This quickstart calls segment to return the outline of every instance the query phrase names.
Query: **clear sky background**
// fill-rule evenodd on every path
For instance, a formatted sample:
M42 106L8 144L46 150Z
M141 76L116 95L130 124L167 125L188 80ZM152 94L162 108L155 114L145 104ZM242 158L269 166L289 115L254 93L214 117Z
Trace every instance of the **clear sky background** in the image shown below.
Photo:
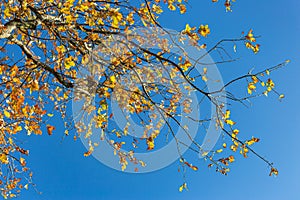
M19 199L63 200L68 199L76 200L117 199L218 199L226 200L245 199L266 199L279 200L284 199L295 200L300 199L300 150L299 146L300 138L300 109L299 105L300 89L299 79L300 71L299 67L300 45L300 19L299 12L300 4L299 0L282 1L278 0L268 1L255 0L247 1L238 0L234 5L232 13L226 13L221 1L218 6L209 1L189 0L191 7L185 15L172 14L168 12L161 17L161 22L164 27L177 30L182 30L187 22L192 25L209 24L211 32L207 43L224 38L232 38L239 37L242 31L247 32L250 28L254 28L254 33L261 36L258 43L262 44L260 53L254 55L249 51L244 51L242 46L238 46L241 50L241 60L230 65L219 66L225 81L245 73L254 66L258 69L275 65L287 59L292 60L288 66L271 74L277 89L286 95L285 99L280 103L274 95L253 100L253 107L247 108L236 105L231 111L246 139L254 135L259 137L261 141L255 145L255 149L275 164L279 171L279 177L268 177L269 169L261 160L250 154L248 160L238 156L228 176L224 176L207 167L207 163L194 161L193 163L199 167L198 172L188 171L187 178L189 191L179 192L178 188L183 182L181 173L177 173L178 163L174 164L156 172L145 174L127 174L108 168L92 157L85 158L82 153L86 151L81 141L74 142L70 136L61 142L62 128L58 127L52 136L31 136L25 140L25 146L31 149L28 161L34 173L34 180L41 195L37 194L34 190L24 191ZM61 121L57 121L57 126L63 125Z

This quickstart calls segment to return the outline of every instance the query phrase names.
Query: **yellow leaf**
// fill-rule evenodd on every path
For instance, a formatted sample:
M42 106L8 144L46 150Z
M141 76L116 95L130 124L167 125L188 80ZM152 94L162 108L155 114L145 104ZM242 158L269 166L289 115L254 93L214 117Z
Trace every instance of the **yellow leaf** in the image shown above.
M18 132L22 131L22 127L20 126L19 125L16 129L17 133Z
M64 46L62 44L61 46L57 46L56 49L58 53L58 54L62 54L62 53L66 52L66 50Z
M253 82L250 82L248 85L248 93L251 94L252 94L252 91L256 89L256 87Z
M176 8L171 2L168 6L169 9L173 11L177 9Z
M112 18L112 25L114 28L118 28L119 27L119 23L122 19L122 17L123 17L121 13L120 13L116 10L115 9L114 14L111 18Z
M209 25L200 25L200 27L198 31L201 36L206 37L209 33L210 35L210 30L208 26Z
M72 57L68 57L67 59L66 57L64 64L66 69L70 69L71 67L75 66L75 62L74 62Z
M89 9L89 5L87 4L81 4L79 8L82 12L83 12Z
M191 166L191 168L195 171L199 170L198 169L198 167L196 166Z
M10 118L11 116L11 115L8 111L4 110L4 113L5 117Z
M252 32L254 31L251 29L250 29L246 37L246 39L250 41L251 42L256 42L256 39L254 37Z
M184 183L179 187L179 192L182 192L184 188L185 189L187 190L187 185L188 184Z
M250 145L254 144L254 141L250 140L245 142L248 146L252 146Z
M12 16L12 14L10 12L10 8L11 7L7 6L4 11L4 18L8 18Z
M112 83L112 84L116 83L116 78L113 74L110 78L110 80Z
M258 78L255 76L250 77L252 78L254 84L257 84L255 83L259 82Z
M252 139L245 142L248 146L249 146L255 143L259 142L260 139L258 138L252 137Z
M124 164L121 166L121 170L124 171L126 168L127 167L126 164Z
M233 145L230 146L232 147L230 147L232 151L236 152L237 150L237 146Z
M230 110L226 110L225 114L224 119L229 119L230 117Z
M179 64L179 65L182 69L184 72L188 70L192 65L189 61L185 61L185 63L183 64Z
M227 120L229 119L225 120L225 123L232 126L237 123L231 120Z
M192 29L189 24L186 24L186 27L184 31L183 32L183 33L190 34Z
M207 156L209 152L204 152L200 155L203 157Z
M0 161L5 164L8 164L9 162L7 158L6 154L2 153L0 155Z
M161 14L163 11L160 6L153 4L152 6L153 12L158 13L156 14Z
M53 114L48 113L47 116L52 117L55 115Z
M8 195L3 193L1 193L2 197L5 199L9 198L8 197Z
M285 98L285 95L283 94L282 93L279 97L279 99L281 99Z
M13 145L13 140L10 136L10 138L8 138L10 146L11 145Z
M147 165L142 161L140 160L139 162L143 168L144 167Z
M179 192L182 192L183 190L183 186L180 186L179 188Z
M69 97L67 93L64 93L63 95L64 99L68 99Z
M149 137L147 140L147 146L148 146L147 150L151 150L154 149L154 145L155 147L154 142L154 141L153 137Z
M220 149L215 152L219 153L223 152L223 149Z

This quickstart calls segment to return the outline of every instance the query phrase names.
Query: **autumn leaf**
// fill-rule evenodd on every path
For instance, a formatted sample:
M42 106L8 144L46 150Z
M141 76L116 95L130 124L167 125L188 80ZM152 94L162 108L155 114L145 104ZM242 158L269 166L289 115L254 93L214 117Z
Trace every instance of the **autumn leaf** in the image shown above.
M285 95L284 94L280 94L282 95L279 95L279 100L283 99L284 97L285 99Z
M11 7L7 6L4 11L4 18L10 18L12 15L10 9L10 8Z
M20 153L25 155L29 155L29 150L26 150L21 148L17 146L15 149L16 149L16 151L20 152Z
M179 192L182 192L184 188L185 189L187 190L187 183L183 183L179 188Z
M47 125L47 131L48 135L52 135L53 130L55 130L55 127L50 125Z
M24 158L20 158L20 162L23 167L26 165L26 162Z
M153 137L149 137L147 140L147 147L148 145L147 150L153 150L155 145L154 146L154 141Z
M208 34L210 34L210 30L208 26L209 25L200 25L200 27L198 31L199 34L204 37L207 37Z
M230 117L230 110L226 110L224 117L224 119L229 119Z
M235 145L231 145L230 149L234 152L236 152L238 147Z
M192 29L189 24L186 24L185 30L182 32L185 34L191 34Z
M169 3L168 8L173 11L177 9L176 8L172 3Z
M198 167L191 164L185 161L184 164L191 168L192 170L197 171L198 169Z
M278 170L276 168L272 167L270 172L269 175L270 176L274 175L275 176L279 175L278 174Z
M237 123L231 120L227 119L226 118L225 123L231 126L232 126Z
M256 138L253 137L252 139L245 142L245 144L247 144L249 146L253 145L255 143L259 142L259 140L260 139Z
M183 14L186 12L186 6L182 4L179 5L180 13Z
M84 157L87 157L91 155L92 153L92 151L88 151L84 153Z
M252 82L248 84L248 93L251 94L252 94L252 90L253 92L256 88L256 85L255 87L254 82L253 84Z
M236 135L239 134L239 130L237 129L235 129L231 132L234 132L232 133Z
M226 9L226 12L231 12L232 11L231 8L231 4L230 0L226 0L224 4Z
M202 79L203 81L207 82L208 80L206 76L204 75L203 74Z
M216 153L220 153L223 152L223 149L220 149L216 150Z
M161 7L155 4L153 4L152 7L153 12L158 13L156 14L161 14L163 11Z
M232 156L229 156L229 162L231 163L235 161L235 160L234 156L230 155Z
M67 52L66 51L65 47L62 45L61 46L57 46L56 49L59 55L60 54Z
M6 110L3 111L3 112L5 116L5 117L10 118L11 116L10 112L9 112Z
M74 63L73 57L69 57L65 59L64 65L67 70L74 66L75 66L75 61Z
M256 40L253 35L253 31L251 28L246 36L246 39L250 41L251 42L256 42Z
M9 162L7 157L6 154L2 153L0 155L0 159L1 163L6 164L10 163Z

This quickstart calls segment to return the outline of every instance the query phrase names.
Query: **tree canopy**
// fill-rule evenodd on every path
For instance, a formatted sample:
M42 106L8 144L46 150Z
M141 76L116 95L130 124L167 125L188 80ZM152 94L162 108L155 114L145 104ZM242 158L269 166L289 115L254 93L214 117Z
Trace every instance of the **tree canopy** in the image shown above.
M199 170L184 154L185 151L194 152L194 161L200 157L206 160L208 167L214 167L216 171L226 175L229 171L229 165L235 161L236 153L246 158L249 153L253 153L270 167L270 175L277 175L278 171L271 163L253 149L252 145L260 141L258 137L246 138L241 134L234 116L230 108L236 104L247 105L250 100L273 93L281 100L285 96L276 90L270 72L286 65L288 60L260 71L251 70L224 84L216 75L213 66L237 61L232 52L237 52L237 47L244 47L254 54L259 53L259 38L252 29L242 33L240 37L228 39L224 38L209 47L206 42L212 30L208 24L191 25L187 24L177 33L160 26L159 17L166 9L184 15L189 5L187 0L148 0L140 1L118 0L6 0L0 2L1 19L0 24L0 158L1 165L0 178L1 193L5 199L19 195L22 189L35 185L32 179L32 173L26 160L30 149L24 149L19 137L23 135L45 135L60 134L55 132L57 125L52 122L50 118L63 119L65 130L61 137L82 138L88 148L84 156L94 155L97 149L104 143L112 149L112 155L118 158L121 171L131 170L128 166L132 164L134 173L152 165L135 155L154 151L173 140L174 150L181 164L183 174L186 169ZM213 148L215 144L202 142L205 134L214 128L222 135L221 147ZM239 2L227 0L220 2L212 0L218 6L224 4L226 12L232 12L232 5ZM210 114L202 118L196 109L211 108ZM123 127L117 126L118 115L124 115ZM183 46L192 48L196 55L191 55ZM121 111L116 115L113 107L116 103ZM139 124L142 128L139 133L132 124ZM186 181L179 188L180 192L187 188ZM239 90L231 90L232 85L239 85ZM182 135L176 135L180 129Z

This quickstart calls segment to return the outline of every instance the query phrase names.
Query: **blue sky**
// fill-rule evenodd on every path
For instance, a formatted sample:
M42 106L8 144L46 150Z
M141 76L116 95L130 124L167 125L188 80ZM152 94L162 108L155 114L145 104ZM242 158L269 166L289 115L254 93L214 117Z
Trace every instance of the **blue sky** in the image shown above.
M92 157L84 158L82 153L86 151L81 141L73 142L71 137L61 142L62 129L58 127L52 136L31 136L25 140L25 146L30 147L30 156L28 162L34 172L34 180L41 195L31 189L23 193L19 199L39 199L43 200L86 199L92 200L101 199L234 199L300 199L300 173L299 146L300 136L299 132L300 120L298 99L300 95L298 77L300 73L299 65L300 41L300 18L298 13L300 2L296 0L291 0L286 3L278 0L270 1L261 1L257 0L247 1L238 0L234 5L232 13L226 13L222 3L213 4L208 1L189 0L191 7L185 15L180 16L169 12L161 16L161 22L164 27L177 30L183 29L186 23L196 26L200 24L209 24L211 33L208 39L208 44L223 38L232 38L239 37L242 31L246 32L252 27L255 34L260 35L259 42L262 46L259 54L255 55L239 46L241 60L230 65L218 66L225 81L244 73L254 66L256 70L275 65L287 59L291 60L290 65L271 74L277 89L287 96L281 103L274 95L267 98L263 97L252 101L252 107L248 108L237 105L232 108L232 115L237 119L240 130L244 132L245 138L254 135L259 137L261 141L255 145L255 149L274 163L279 170L279 177L268 177L269 169L261 160L250 154L248 160L238 156L228 176L223 176L212 169L208 169L203 161L194 162L200 169L196 172L190 170L187 174L187 179L189 191L178 192L178 188L183 182L181 174L177 172L178 162L161 170L146 174L127 174L108 168Z

